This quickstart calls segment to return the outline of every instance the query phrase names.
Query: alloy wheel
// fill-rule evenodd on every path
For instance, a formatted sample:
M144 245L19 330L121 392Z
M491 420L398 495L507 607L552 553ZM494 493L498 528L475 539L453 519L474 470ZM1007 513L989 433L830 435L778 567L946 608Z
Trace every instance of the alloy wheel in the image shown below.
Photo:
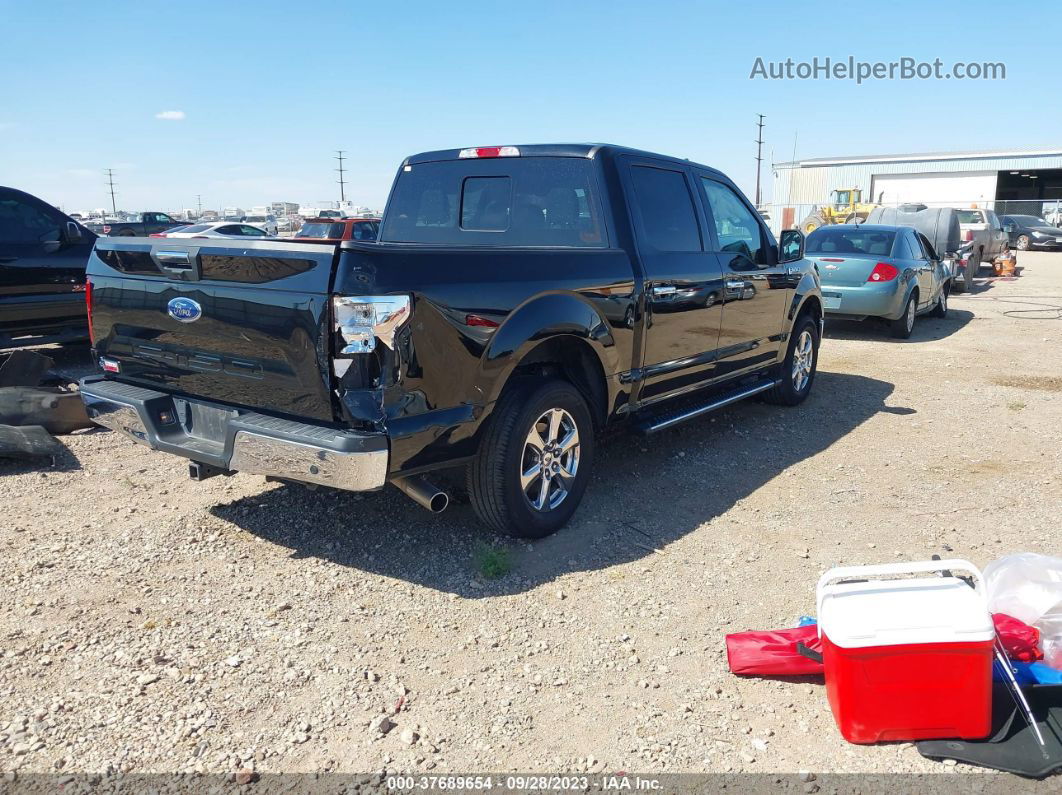
M794 390L799 393L805 388L810 379L814 362L814 345L811 333L806 329L799 335L794 348L792 370L792 380Z
M547 410L533 423L527 435L521 460L520 485L526 499L534 510L543 512L555 509L567 498L574 484L579 464L580 442L577 424L569 412L561 408L556 407Z

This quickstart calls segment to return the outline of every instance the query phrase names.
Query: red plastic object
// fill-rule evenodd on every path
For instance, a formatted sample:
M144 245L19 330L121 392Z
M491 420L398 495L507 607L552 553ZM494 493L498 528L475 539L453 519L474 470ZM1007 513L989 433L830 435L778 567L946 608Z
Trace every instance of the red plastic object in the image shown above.
M802 655L797 649L797 645L802 642L813 651L822 651L816 625L773 631L753 631L729 634L725 637L728 662L731 672L740 675L776 676L822 674L823 667L822 663Z
M987 736L991 728L991 674L993 642L936 643L842 649L823 637L823 650L827 696L840 732L848 742L865 744L887 741L912 741L937 738L981 739Z
M1001 613L994 613L993 618L996 631L1009 657L1022 662L1035 662L1043 659L1043 651L1039 648L1040 636L1040 630L1008 615Z

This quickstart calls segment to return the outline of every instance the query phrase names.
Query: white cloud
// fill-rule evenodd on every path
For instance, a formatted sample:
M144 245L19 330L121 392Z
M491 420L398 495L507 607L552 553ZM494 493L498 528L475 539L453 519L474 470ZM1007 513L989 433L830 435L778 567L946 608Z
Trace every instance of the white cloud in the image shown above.
M155 119L166 120L184 120L186 116L185 112L180 110L165 110L155 114Z

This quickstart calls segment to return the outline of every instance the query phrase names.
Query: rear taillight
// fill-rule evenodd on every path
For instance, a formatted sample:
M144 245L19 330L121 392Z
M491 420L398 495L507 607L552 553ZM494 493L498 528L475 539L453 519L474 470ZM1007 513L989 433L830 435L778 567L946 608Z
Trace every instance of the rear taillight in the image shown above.
M338 355L345 356L375 351L377 339L390 349L395 349L395 334L411 317L411 297L407 295L392 296L337 296L333 298L333 309L334 325L345 343Z
M152 237L163 238L167 236L163 233L153 233L148 236Z
M92 319L93 302L92 297L92 283L86 280L85 287L84 285L87 321L87 326L90 344L93 347L95 343L95 339L93 330Z
M895 279L899 273L899 270L891 264L879 262L875 266L873 270L867 279L867 282L886 282Z
M111 232L111 228L113 228L109 225L104 225L103 224L102 229L103 234L108 234Z
M964 241L969 242L974 239L974 234L972 230L966 230L964 236Z
M459 158L481 158L512 157L521 155L517 146L501 146L499 147L490 147L468 148L460 150L459 154Z

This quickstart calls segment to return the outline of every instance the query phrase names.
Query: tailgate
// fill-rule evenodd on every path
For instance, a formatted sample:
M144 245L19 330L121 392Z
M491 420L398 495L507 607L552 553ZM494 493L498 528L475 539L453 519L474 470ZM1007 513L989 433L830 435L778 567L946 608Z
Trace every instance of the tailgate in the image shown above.
M336 254L334 245L292 244L284 241L172 240L141 238L100 238L88 263L88 279L92 285L92 327L98 356L118 362L116 379L227 403L322 420L333 420L328 363L328 297Z

